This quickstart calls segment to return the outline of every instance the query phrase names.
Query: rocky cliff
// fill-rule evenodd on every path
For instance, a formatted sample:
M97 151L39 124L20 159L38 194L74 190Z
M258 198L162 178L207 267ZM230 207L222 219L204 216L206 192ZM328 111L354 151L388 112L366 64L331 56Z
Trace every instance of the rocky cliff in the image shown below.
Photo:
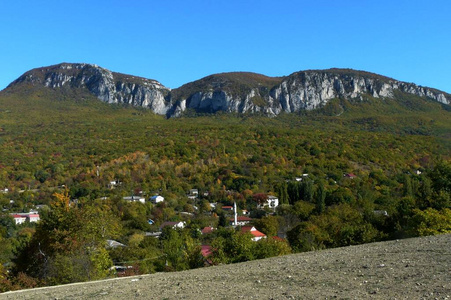
M251 113L260 112L269 115L277 115L282 112L290 113L320 108L333 99L338 98L359 101L368 95L374 98L396 98L396 92L411 94L433 100L447 105L451 104L451 95L437 90L399 81L372 73L347 69L312 70L297 72L285 77L268 77L260 74L240 72L215 74L187 84L171 91L157 81L113 72L91 64L63 64L31 70L20 77L8 86L16 86L24 82L55 89L62 88L85 88L99 99L109 103L124 103L148 108L155 112L169 117L181 115L188 109L198 112L215 112L220 111L240 113Z
M157 81L113 72L92 64L78 64L62 63L62 64L41 68L34 69L27 72L9 85L8 88L25 82L35 85L43 85L46 87L55 89L62 88L85 88L99 99L108 103L124 103L148 108L158 114L166 114L167 110L170 105L166 99L169 94L170 90Z

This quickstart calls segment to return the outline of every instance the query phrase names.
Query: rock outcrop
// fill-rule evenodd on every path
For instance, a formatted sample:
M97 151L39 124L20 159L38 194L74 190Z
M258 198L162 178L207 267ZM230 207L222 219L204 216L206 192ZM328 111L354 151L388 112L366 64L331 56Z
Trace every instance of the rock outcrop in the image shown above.
M285 112L290 113L320 108L333 99L338 98L360 101L366 95L376 98L396 98L396 91L430 99L447 105L451 104L451 95L438 90L424 87L371 73L346 69L313 70L297 72L285 77L268 77L260 74L240 72L215 74L184 85L178 89L170 90L157 81L113 72L91 64L63 64L31 70L9 85L12 86L27 82L55 89L62 88L84 88L106 103L123 103L148 108L156 113L170 117L182 115L188 109L197 112L206 112L213 113L219 111L239 113L262 113L272 116Z
M63 63L61 64L42 68L34 69L26 73L10 84L8 87L27 82L35 85L40 84L46 87L55 89L60 88L85 88L99 99L108 103L124 103L148 108L158 114L166 114L169 104L165 97L169 94L170 90L155 80L115 73L108 70L92 64L77 64Z
M401 82L393 79L370 73L351 70L331 69L316 71L300 71L279 80L281 81L268 89L261 90L262 84L242 90L242 94L235 94L226 88L220 88L209 85L202 91L198 91L185 98L176 99L176 108L172 111L175 116L179 115L188 108L198 111L205 111L209 112L222 111L242 113L251 112L263 112L270 115L276 115L283 111L289 113L298 112L302 110L312 110L322 107L329 101L336 98L341 98L357 100L362 100L364 95L369 95L375 98L395 98L395 91L426 97L444 104L450 105L451 96L438 90L418 86L412 83ZM191 85L202 86L197 81ZM215 76L221 77L222 73Z

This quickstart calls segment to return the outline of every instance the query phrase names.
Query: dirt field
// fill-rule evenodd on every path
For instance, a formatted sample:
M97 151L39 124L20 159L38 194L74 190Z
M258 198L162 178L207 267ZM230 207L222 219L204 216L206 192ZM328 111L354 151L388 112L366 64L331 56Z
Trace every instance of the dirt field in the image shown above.
M92 282L4 293L0 295L0 299L224 299L328 299L332 298L361 299L451 299L451 234L370 244L298 254L238 264L212 267L174 273L162 273Z

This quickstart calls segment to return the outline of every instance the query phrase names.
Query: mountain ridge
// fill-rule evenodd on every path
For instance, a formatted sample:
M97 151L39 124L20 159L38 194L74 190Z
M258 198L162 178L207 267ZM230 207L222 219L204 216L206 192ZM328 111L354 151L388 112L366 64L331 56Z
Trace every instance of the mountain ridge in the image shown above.
M366 95L375 98L384 98L395 99L397 91L426 98L449 106L451 102L451 95L439 90L401 81L377 74L365 71L335 68L322 70L308 70L295 72L287 76L273 77L251 72L232 72L213 74L183 85L175 89L168 88L156 80L114 72L100 67L94 64L76 63L62 63L55 65L32 69L8 85L5 91L29 82L34 86L41 86L52 89L69 88L81 88L86 89L100 100L109 103L122 103L151 109L154 113L171 117L181 116L188 110L199 112L214 113L220 111L239 113L263 113L269 116L273 116L283 113L296 113L306 110L313 110L323 107L335 98L362 101Z

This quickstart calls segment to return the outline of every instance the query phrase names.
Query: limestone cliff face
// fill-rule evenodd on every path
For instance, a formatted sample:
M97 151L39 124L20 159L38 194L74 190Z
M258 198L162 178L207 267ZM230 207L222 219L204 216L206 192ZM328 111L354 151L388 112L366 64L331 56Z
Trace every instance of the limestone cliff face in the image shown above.
M10 84L10 86L19 84L23 82L28 82L34 84L40 84L53 89L66 87L73 88L85 88L99 99L108 103L124 103L149 108L158 114L165 114L170 106L164 97L169 94L170 90L162 85L158 81L116 73L92 64L72 64L64 63L58 65L42 68L32 70L26 73Z
M31 70L9 85L18 85L25 82L54 89L65 88L84 88L106 103L125 103L135 106L146 107L158 114L174 117L182 115L186 110L210 113L220 111L238 113L262 113L272 116L285 112L290 113L320 108L333 99L338 98L359 101L368 95L374 98L396 98L396 92L406 93L428 98L447 105L451 104L451 95L437 90L399 81L372 73L347 69L314 70L297 72L285 77L275 78L253 73L236 72L211 75L171 91L157 81L113 72L91 64L63 64Z
M271 115L276 115L283 111L289 113L298 112L302 110L312 110L322 107L329 101L336 98L352 99L357 101L362 100L364 95L369 95L375 98L394 98L396 90L407 93L429 98L444 104L450 104L451 96L440 91L415 85L411 83L402 82L378 75L359 71L335 69L320 71L304 71L294 73L282 79L269 90L261 90L259 83L252 88L245 89L241 94L230 92L230 88L216 88L207 85L206 90L196 92L185 98L179 99L173 112L172 116L179 116L186 109L208 112L222 111L242 113L253 112L261 112ZM203 86L198 83L192 83L196 86Z
M288 112L296 112L303 109L310 110L321 107L330 100L336 98L354 99L359 100L364 95L369 95L375 98L394 98L396 89L402 92L416 95L422 97L427 97L444 104L450 104L451 98L444 93L439 91L415 85L415 84L397 81L392 79L369 73L355 71L350 75L351 71L333 70L328 70L324 71L308 71L295 73L284 79L282 83L271 90L269 97L277 101L280 105L282 110Z

